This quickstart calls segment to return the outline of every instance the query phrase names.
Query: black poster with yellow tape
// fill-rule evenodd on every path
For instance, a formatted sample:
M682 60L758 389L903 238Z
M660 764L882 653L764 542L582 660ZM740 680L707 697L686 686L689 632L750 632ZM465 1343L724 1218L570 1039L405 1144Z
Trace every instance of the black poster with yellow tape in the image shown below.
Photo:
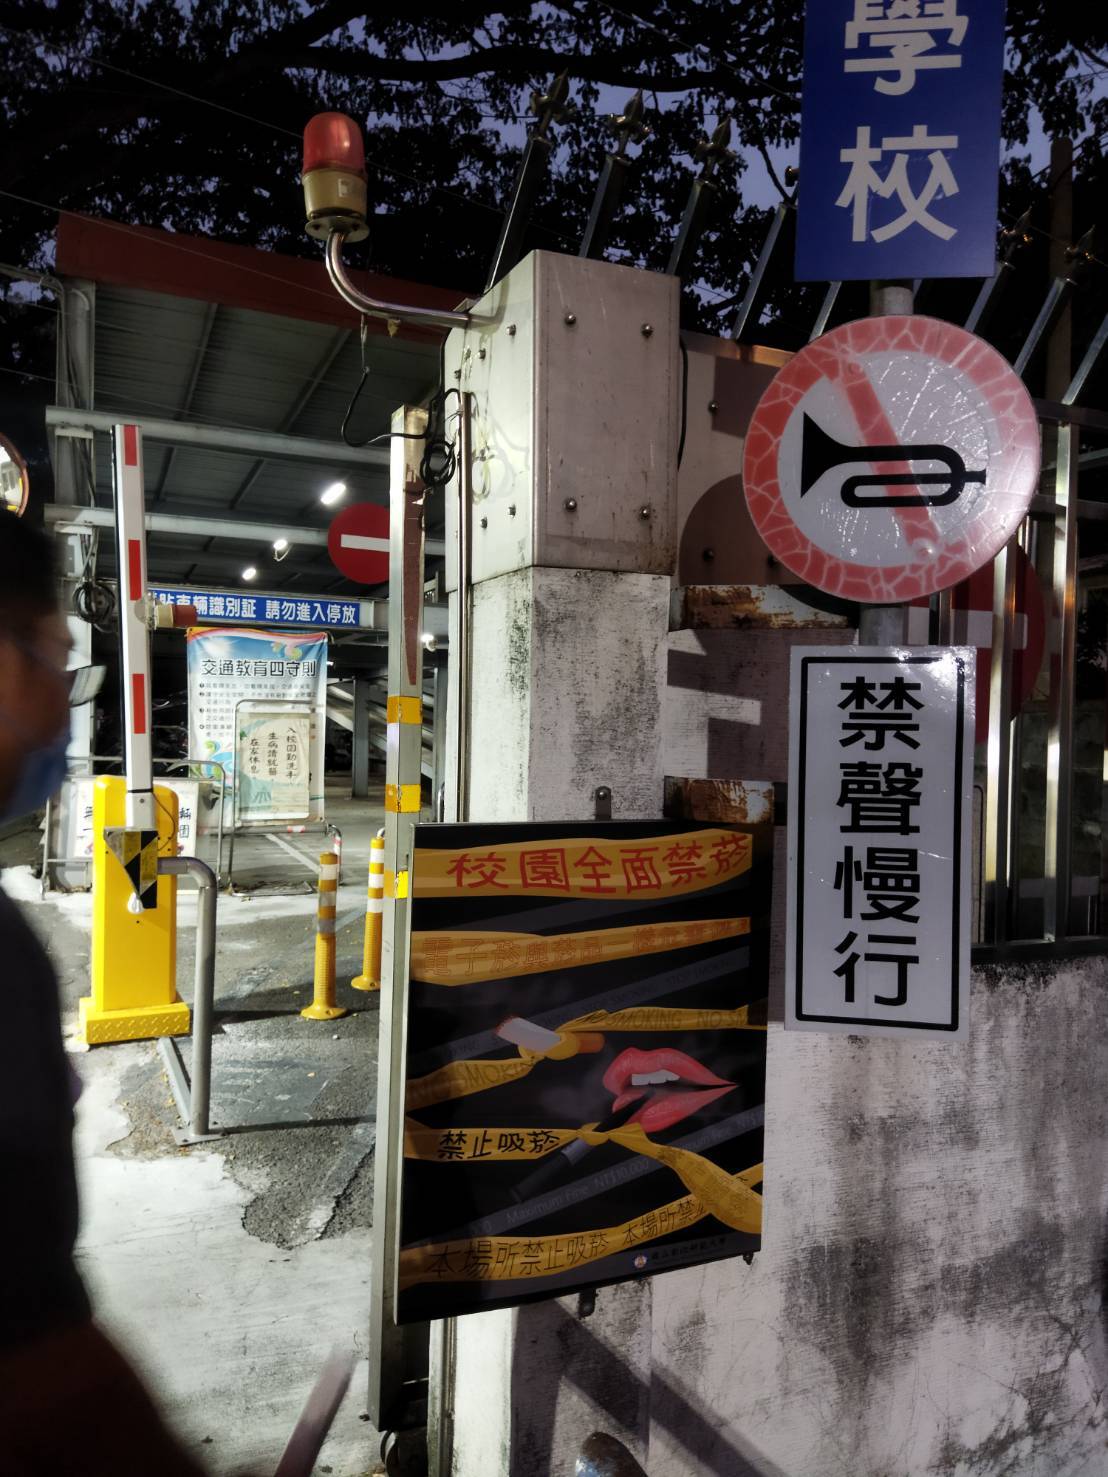
M659 822L418 826L413 870L399 1319L406 1322L507 1306L758 1250L760 1238L772 829Z

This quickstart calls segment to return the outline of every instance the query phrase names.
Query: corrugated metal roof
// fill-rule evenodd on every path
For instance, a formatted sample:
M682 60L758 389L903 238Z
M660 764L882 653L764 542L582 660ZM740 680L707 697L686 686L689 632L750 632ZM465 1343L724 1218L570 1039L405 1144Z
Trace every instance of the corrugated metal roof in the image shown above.
M101 283L95 292L94 409L112 412L283 433L339 442L342 420L361 373L359 334L339 326ZM273 561L270 549L218 538L220 517L287 526L327 527L331 514L317 501L322 488L340 476L351 489L345 502L387 500L387 475L377 463L355 468L257 459L253 456L147 444L144 450L148 510L211 518L212 538L150 532L147 540L150 579L167 583L235 583L245 564L256 563L267 589L350 590L322 549L293 548L281 563ZM369 372L350 429L360 439L387 431L391 412L401 404L422 402L438 381L438 345L372 334L365 339ZM111 469L108 437L96 436L97 501L110 504ZM101 571L112 575L111 540L101 540Z

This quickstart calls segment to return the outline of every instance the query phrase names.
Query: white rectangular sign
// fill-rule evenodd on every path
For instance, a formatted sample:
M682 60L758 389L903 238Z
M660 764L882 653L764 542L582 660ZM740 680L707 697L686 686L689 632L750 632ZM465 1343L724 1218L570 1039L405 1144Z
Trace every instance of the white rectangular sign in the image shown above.
M66 856L87 859L92 857L94 836L93 821L93 796L94 778L85 776L70 779L69 830L67 835ZM173 790L178 796L177 854L182 855L197 855L199 826L198 822L200 781L174 778L155 774L155 786Z
M786 1028L910 1038L957 1039L967 1035L971 895L970 844L974 716L974 651L969 648L838 648L794 648L791 654L789 790L788 794L789 892L786 969Z
M238 815L240 820L250 821L306 819L310 814L309 758L311 715L287 710L263 711L249 707L240 711L236 761L239 792Z

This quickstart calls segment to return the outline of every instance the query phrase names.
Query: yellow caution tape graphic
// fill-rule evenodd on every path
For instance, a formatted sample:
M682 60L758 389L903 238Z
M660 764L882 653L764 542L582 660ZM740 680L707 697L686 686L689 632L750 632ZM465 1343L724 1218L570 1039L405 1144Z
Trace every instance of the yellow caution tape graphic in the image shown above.
M539 840L460 850L419 849L416 853L415 896L423 898L521 896L608 899L647 898L670 899L716 886L750 870L752 850L751 835L717 828L619 841L607 837Z
M554 935L476 931L464 932L413 932L411 939L411 977L422 982L451 986L585 966L691 947L750 933L750 918L700 920L591 930L586 932Z
M497 1236L407 1248L400 1253L399 1285L402 1290L422 1283L500 1281L554 1276L689 1227L715 1211L694 1193L617 1226L587 1232L533 1237ZM748 1206L737 1229L757 1233L761 1224L761 1197L751 1187L762 1180L761 1164L734 1176L716 1172L739 1189L739 1199Z
M749 1189L709 1160L693 1151L654 1143L639 1123L631 1123L606 1132L597 1132L592 1124L575 1130L555 1129L428 1129L408 1119L405 1129L405 1157L438 1162L496 1162L541 1159L577 1138L593 1146L610 1142L664 1164L675 1172L688 1191L697 1195L716 1218L738 1230L760 1230L761 1201Z

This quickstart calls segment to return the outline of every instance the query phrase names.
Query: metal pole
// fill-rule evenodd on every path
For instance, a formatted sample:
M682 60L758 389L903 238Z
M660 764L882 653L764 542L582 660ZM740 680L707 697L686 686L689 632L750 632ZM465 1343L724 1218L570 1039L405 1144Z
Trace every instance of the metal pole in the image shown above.
M184 1076L175 1040L164 1037L159 1043L182 1118L188 1126L188 1137L195 1140L210 1137L211 1044L215 985L217 884L215 875L208 865L197 857L159 857L157 868L159 875L191 875L198 885L195 980L191 1035L192 1053L191 1084Z
M441 820L440 803L443 793L446 765L447 719L449 667L440 660L433 669L432 677L432 801L435 808L435 818Z
M564 72L554 79L547 95L532 95L531 110L536 119L529 134L514 185L512 199L504 218L485 288L486 293L518 263L525 231L553 150L553 140L548 136L551 125L565 115L568 96L568 74Z
M984 895L985 943L1001 944L1008 936L1011 808L1011 677L1014 619L1015 615L1016 539L1012 539L994 559L994 593L985 804L985 847L982 883Z
M1055 490L1056 509L1052 557L1053 603L1058 632L1054 669L1051 674L1046 765L1045 848L1044 857L1044 933L1047 938L1059 942L1067 936L1071 893L1071 824L1077 552L1077 432L1073 424L1058 426Z
M1075 404L1082 392L1088 379L1096 365L1108 342L1108 314L1102 320L1087 349L1077 370L1061 398L1061 403L1068 406Z
M351 790L352 798L367 798L369 789L370 756L368 699L370 685L365 678L356 676L353 682L352 738L351 755L352 761Z
M890 646L902 644L905 638L905 620L904 607L899 605L867 605L862 608L859 620L859 643L866 646ZM912 314L914 305L911 283L875 281L870 284L870 316L906 316Z
M825 332L842 287L842 282L835 281L828 284L828 288L813 325L809 338L809 342L813 341Z
M405 1071L411 875L415 827L421 810L422 697L423 520L426 489L419 475L421 438L427 430L427 411L404 406L392 415L392 471L390 488L389 651L387 714L389 727L385 805L385 907L382 953L376 1165L373 1226L373 1280L370 1309L368 1411L378 1430L386 1430L400 1422L407 1375L405 1330L397 1325L395 1303L400 1247L400 1185L403 1162Z
M984 281L964 325L967 330L983 336L990 321L1014 274L1017 254L1031 242L1031 209L1029 208L1014 226L1001 232L1000 249L993 275Z
M294 460L318 464L323 467L338 465L358 466L364 472L368 466L387 466L388 451L377 447L349 448L341 442L296 436L283 433L176 421L153 417L132 417L127 422L136 425L144 438L152 443L201 447L210 450L257 456L277 460ZM119 422L119 413L47 405L45 409L46 425L62 435L66 430L111 432Z
M468 818L471 662L472 598L471 562L472 539L472 428L473 392L464 392L462 396L459 422L458 593L458 649L453 662L457 694L457 716L455 821Z
M914 310L914 296L911 282L885 281L874 281L870 287L870 316L890 316L911 315Z
M747 332L756 326L762 306L762 295L764 280L786 220L788 211L794 208L792 201L783 201L778 204L742 301L731 329L731 338L741 340Z
M339 230L328 236L325 258L328 275L337 292L351 306L364 315L390 321L448 329L459 326L465 326L471 321L469 314L463 311L433 309L412 305L397 304L372 298L360 291L349 278L342 260L342 249L347 235Z
M628 102L623 115L611 115L609 121L614 126L617 136L616 148L607 154L578 255L583 258L602 259L621 200L630 164L626 150L631 141L644 137L650 130L642 123L643 97L641 89Z
M472 657L472 591L471 568L472 530L472 434L473 395L470 391L461 395L459 427L457 610L458 630L456 646L450 648L457 717L452 821L466 821L469 813L469 766ZM449 1477L453 1469L454 1439L454 1415L457 1369L457 1320L449 1317L433 1321L430 1329L427 1427L428 1437L428 1469L432 1477Z
M718 184L715 177L723 161L734 157L729 147L732 131L731 117L723 116L710 136L701 140L695 148L695 158L701 161L700 174L693 183L682 221L666 269L667 273L684 278L689 274L706 224L708 209L717 192ZM775 242L783 217L780 208L770 229ZM773 247L768 241L764 255L767 262ZM744 305L751 299L749 289ZM732 337L740 336L736 330Z
M953 623L952 592L949 588L938 592L934 599L935 623L935 644L942 645L953 645Z

